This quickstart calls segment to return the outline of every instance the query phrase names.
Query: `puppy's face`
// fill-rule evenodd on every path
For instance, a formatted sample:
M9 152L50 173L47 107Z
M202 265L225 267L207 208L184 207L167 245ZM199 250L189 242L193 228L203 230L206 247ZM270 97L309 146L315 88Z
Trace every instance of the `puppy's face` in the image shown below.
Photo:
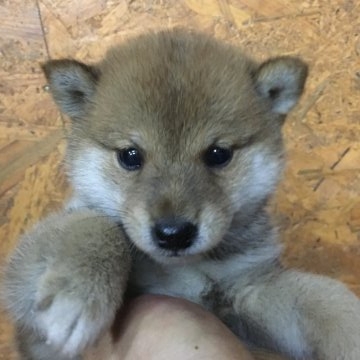
M121 221L131 241L140 249L161 262L166 262L196 258L216 247L230 230L234 217L250 217L273 191L282 169L282 153L281 126L287 113L295 104L302 91L306 76L306 66L298 59L281 57L258 65L233 48L202 35L177 30L140 37L110 51L104 61L94 67L68 60L52 61L43 66L53 95L60 108L73 119L73 129L69 140L68 159L72 181L78 195L88 204Z

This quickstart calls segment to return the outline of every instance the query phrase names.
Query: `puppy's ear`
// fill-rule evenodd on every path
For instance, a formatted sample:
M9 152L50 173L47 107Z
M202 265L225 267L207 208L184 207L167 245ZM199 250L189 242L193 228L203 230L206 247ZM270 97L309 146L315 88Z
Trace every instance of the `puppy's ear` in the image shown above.
M292 57L278 57L269 60L260 65L255 76L257 89L261 96L267 99L271 104L272 112L285 115L294 107L303 91L308 71L307 65L300 59Z
M48 81L49 88L52 95L59 108L72 119L77 119L82 118L86 115L88 106L91 102L96 90L96 86L100 76L100 71L95 67L84 64L73 60L64 59L62 60L52 60L42 65L42 68Z

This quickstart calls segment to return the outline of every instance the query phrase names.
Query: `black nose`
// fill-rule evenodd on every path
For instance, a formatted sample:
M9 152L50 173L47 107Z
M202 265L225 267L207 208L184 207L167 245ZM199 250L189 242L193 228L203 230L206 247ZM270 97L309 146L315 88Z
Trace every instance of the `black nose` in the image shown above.
M197 227L192 223L187 221L176 219L171 219L169 220L162 220L157 222L153 228L153 234L154 240L158 243L159 247L169 250L179 250L188 248L192 244L197 233Z

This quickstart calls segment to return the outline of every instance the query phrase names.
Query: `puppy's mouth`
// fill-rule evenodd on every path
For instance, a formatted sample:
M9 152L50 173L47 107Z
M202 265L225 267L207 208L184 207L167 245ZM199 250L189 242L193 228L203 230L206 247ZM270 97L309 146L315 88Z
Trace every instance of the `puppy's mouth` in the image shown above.
M185 255L183 254L182 254L178 251L170 251L172 252L165 253L166 258L167 257L174 258L180 257Z
M158 251L155 250L148 254L151 258L157 262L162 264L177 265L183 265L199 261L202 257L203 253L202 251L193 251L189 250L185 251L166 251L158 249Z
M195 250L195 251L191 249L187 250L178 250L166 251L159 249L160 250L156 252L155 256L158 257L163 257L172 259L183 258L190 258L196 256L197 256L202 253L200 252Z

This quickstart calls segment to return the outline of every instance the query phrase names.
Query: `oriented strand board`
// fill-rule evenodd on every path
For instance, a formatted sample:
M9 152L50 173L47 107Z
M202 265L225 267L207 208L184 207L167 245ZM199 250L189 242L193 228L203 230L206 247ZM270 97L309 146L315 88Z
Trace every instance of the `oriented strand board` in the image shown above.
M49 96L43 89L45 82L38 65L49 58L70 57L85 61L96 61L102 57L107 48L139 33L174 26L182 26L205 31L221 39L242 47L260 60L280 54L300 55L310 64L310 74L305 93L299 105L289 118L284 128L288 157L288 166L273 205L277 220L283 232L284 250L284 262L300 268L338 278L346 283L360 296L360 195L360 2L355 0L207 0L77 0L5 0L0 2L0 258L0 265L14 246L19 235L46 213L60 206L68 190L61 162L64 154L63 136L67 122L59 114ZM4 316L0 315L0 359L9 360L15 356L11 349L10 327Z

